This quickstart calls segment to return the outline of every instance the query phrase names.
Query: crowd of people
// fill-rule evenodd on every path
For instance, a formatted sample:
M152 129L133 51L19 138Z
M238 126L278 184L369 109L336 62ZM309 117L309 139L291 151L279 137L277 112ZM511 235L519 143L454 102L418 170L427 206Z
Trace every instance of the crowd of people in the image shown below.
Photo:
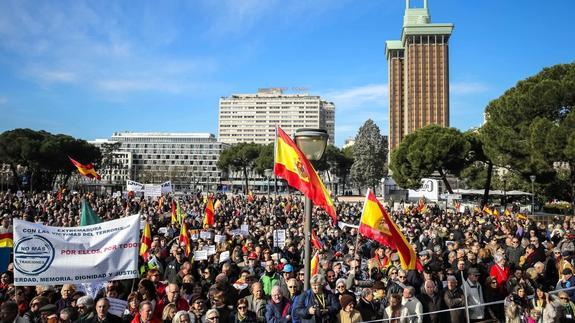
M152 239L149 257L140 259L140 279L108 282L94 295L90 294L81 282L59 286L14 287L12 263L0 277L0 317L2 323L23 322L33 323L60 322L102 323L281 322L358 322L382 320L389 322L465 322L467 313L471 322L575 322L575 277L573 273L575 217L556 217L549 223L536 223L529 219L466 208L464 212L441 209L431 204L422 209L416 205L404 204L389 211L418 256L422 270L404 270L397 251L357 235L363 203L336 202L339 226L332 226L330 218L319 207L313 210L313 229L319 241L319 263L317 271L310 279L310 290L304 290L303 252L305 243L303 225L304 201L300 195L265 196L213 194L215 222L209 229L202 224L208 198L205 193L153 198L72 193L19 193L0 192L1 233L11 231L11 220L17 218L52 226L71 227L80 225L81 199L86 199L103 221L138 213L152 225ZM191 254L179 242L180 224L171 220L171 199L178 201L191 237ZM109 313L110 303L117 299L128 301L126 308L120 316ZM194 260L194 252L215 245L215 252L205 260ZM274 239L274 230L285 230L285 241ZM220 257L227 251L230 257Z

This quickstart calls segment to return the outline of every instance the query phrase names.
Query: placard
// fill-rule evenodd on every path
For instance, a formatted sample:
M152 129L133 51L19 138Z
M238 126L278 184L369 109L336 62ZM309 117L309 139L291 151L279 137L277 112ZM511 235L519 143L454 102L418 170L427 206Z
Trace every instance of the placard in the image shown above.
M162 195L162 188L160 185L146 184L144 187L144 196L147 197L158 197Z
M274 230L273 233L273 241L274 247L284 248L285 244L286 237L286 233L285 229L280 229L282 230Z
M207 250L198 250L194 252L194 260L199 261L203 260L207 260L208 259L208 255Z
M230 258L230 251L222 251L224 252L220 253L219 260L220 263L228 261Z
M123 317L122 316L127 306L128 302L124 300L120 299L107 297L109 301L110 306L108 310L108 313L110 313L119 317Z
M223 243L227 240L226 239L225 235L215 235L214 238L214 242L217 243Z
M208 245L207 248L207 255L210 256L216 254L216 246L214 245Z
M206 240L211 239L211 232L207 231L201 231L200 234L200 238Z

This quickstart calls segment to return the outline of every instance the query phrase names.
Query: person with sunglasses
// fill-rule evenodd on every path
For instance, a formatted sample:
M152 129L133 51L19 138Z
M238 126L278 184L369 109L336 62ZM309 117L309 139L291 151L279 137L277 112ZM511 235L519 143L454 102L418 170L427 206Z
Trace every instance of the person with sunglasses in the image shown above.
M222 322L224 321L220 321L220 317L218 311L215 309L211 309L207 311L205 317L205 322L209 323Z
M49 303L49 299L47 297L41 296L35 296L30 303L30 309L23 316L23 317L27 322L32 323L39 323L41 319L39 310L44 306Z
M242 298L237 301L236 310L237 311L233 312L231 317L230 322L235 323L257 323L258 321L256 314L248 309L248 304L247 300Z

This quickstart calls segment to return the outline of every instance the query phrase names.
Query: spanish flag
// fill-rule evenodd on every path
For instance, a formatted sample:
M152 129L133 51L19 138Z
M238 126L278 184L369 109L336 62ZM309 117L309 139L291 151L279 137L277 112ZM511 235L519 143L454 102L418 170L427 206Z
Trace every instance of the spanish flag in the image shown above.
M382 244L398 250L401 262L402 268L406 270L415 269L419 266L415 252L404 236L399 228L394 222L369 188L368 190L365 203L359 226L359 233L369 238Z
M80 163L69 156L68 157L70 160L82 175L87 177L90 178L100 180L101 178L99 174L97 174L92 163L89 163L85 165Z
M13 232L6 232L4 233L0 233L0 248L13 248Z
M177 215L177 209L175 201L172 198L171 205L171 223L176 223L178 222Z
M189 236L186 223L184 221L181 226L181 228L179 238L180 245L184 245L185 247L185 253L186 257L190 255L191 251L190 239Z
M518 220L522 220L524 221L528 220L528 217L525 215L521 213L517 213L516 215L516 219Z
M311 260L310 265L310 277L312 277L317 274L318 274L319 270L319 249L314 255Z
M473 212L479 214L477 213L481 213L481 209L480 211L479 207L475 206L473 210Z
M213 199L209 198L206 205L205 209L205 213L203 221L203 227L206 228L213 226L215 222L214 216L214 212Z
M337 223L336 211L332 199L312 165L290 137L278 126L276 132L274 173L286 180L288 184L301 192L313 202L313 204L321 207L330 215L334 224Z
M482 211L487 214L492 215L493 215L492 210L488 207L487 203L486 206L485 204Z
M498 208L494 208L493 212L492 213L494 217L499 218L500 214L499 210Z
M510 213L509 209L505 208L503 215L507 217L511 217L511 211Z
M151 228L150 224L147 220L144 228L141 239L140 254L144 259L146 261L148 260L149 256L149 251L151 247L152 238L151 235Z
M221 206L221 202L218 198L214 204L214 209L216 210L220 208Z
M322 249L322 244L316 234L314 230L312 228L311 233L311 242L314 247L319 250Z

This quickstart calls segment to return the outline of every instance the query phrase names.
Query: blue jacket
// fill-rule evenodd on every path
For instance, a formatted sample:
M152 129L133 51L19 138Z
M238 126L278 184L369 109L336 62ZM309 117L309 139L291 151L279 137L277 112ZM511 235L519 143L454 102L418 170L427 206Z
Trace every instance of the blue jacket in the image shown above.
M266 311L265 315L266 323L288 323L292 322L291 317L291 303L287 298L282 298L281 303L276 305L271 300L266 306ZM290 319L287 319L286 316L290 316Z
M295 306L296 317L300 318L302 323L309 323L313 322L318 323L333 323L337 322L337 315L341 307L339 302L333 293L324 289L323 294L324 305L322 305L311 289L301 294L297 299L297 302ZM309 312L310 308L316 306L327 310L327 313L322 314L319 310L315 315L312 316Z

